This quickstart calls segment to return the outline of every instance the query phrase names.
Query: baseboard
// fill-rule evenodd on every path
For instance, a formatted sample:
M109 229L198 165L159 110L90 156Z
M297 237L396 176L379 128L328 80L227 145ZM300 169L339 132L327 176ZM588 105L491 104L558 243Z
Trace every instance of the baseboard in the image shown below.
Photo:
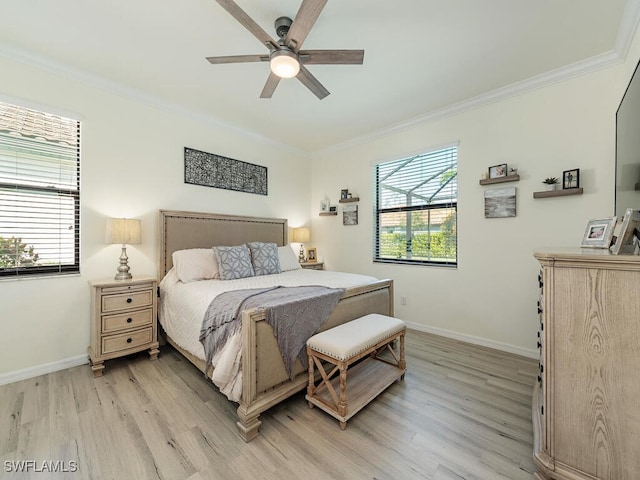
M81 365L88 363L88 355L82 355L32 367L2 374L0 374L0 385L3 385L19 381L28 379Z
M495 341L480 337L472 336L449 330L425 325L412 322L406 322L408 328L449 338L502 351L526 357L535 359L539 358L539 352L535 349L528 349L500 342Z

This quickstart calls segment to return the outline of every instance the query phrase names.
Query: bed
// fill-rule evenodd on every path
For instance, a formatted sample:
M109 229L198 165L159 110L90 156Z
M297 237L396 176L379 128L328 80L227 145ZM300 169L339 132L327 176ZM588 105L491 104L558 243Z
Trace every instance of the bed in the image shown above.
M298 360L294 366L292 376L287 373L272 327L265 321L265 313L255 309L243 311L240 331L238 336L241 374L237 388L237 397L231 400L238 403L237 414L237 424L240 436L247 442L258 435L261 422L259 418L262 412L305 388L308 382L307 371ZM173 273L173 252L193 249L209 249L214 246L242 245L251 242L270 242L282 247L288 244L288 225L286 219L265 218L179 211L159 210L159 240L158 273L162 285L171 283L168 277ZM352 277L327 321L320 327L321 331L371 313L393 316L393 280L367 279L365 284L358 284ZM176 333L174 338L162 328L163 294L169 296L169 290L160 288L159 322L166 341L203 372L210 372L203 356L187 345ZM332 274L315 270L308 270L294 275Z

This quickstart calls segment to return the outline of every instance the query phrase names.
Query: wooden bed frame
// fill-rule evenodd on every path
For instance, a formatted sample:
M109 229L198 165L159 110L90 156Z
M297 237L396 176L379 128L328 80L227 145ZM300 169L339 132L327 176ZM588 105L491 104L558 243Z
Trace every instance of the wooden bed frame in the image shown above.
M293 381L289 379L271 326L265 321L264 314L249 310L242 313L242 395L237 411L238 419L237 424L241 437L247 442L257 436L260 424L259 415L277 403L304 389L308 382L308 374L298 359L294 367L295 377ZM288 225L286 219L263 218L164 210L159 211L159 250L158 273L161 280L172 267L172 253L177 250L192 248L208 248L219 245L237 245L253 241L273 242L280 246L288 244ZM368 285L347 289L332 314L320 330L324 330L370 313L376 313L393 316L393 280L381 280ZM201 371L205 371L205 362L179 347L170 337L166 336L166 340Z

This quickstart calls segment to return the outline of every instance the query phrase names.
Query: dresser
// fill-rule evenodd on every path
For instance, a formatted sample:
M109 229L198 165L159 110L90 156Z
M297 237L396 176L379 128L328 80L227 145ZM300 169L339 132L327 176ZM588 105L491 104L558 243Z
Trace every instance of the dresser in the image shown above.
M540 352L539 376L534 389L533 408L534 440L534 460L539 470L535 477L539 480L638 480L640 473L640 256L612 255L605 249L568 249L534 253L541 266L539 279L540 295L538 310L540 317L538 340Z
M94 376L102 376L104 368L104 361L148 349L151 360L155 360L159 352L158 348L156 315L157 309L156 295L157 283L156 278L142 277L127 281L103 280L90 282L91 292L91 325L90 330L91 344L88 349L91 366Z

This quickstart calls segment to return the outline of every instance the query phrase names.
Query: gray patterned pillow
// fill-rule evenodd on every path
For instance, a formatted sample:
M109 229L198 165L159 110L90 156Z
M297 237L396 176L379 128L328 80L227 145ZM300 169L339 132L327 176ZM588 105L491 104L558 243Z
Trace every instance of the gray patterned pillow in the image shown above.
M261 275L276 274L281 272L277 245L274 243L252 242L247 244L250 250L251 256L251 260L256 276Z
M238 246L228 246L212 247L217 260L221 280L229 280L254 276L254 272L251 260L249 249L244 245Z

